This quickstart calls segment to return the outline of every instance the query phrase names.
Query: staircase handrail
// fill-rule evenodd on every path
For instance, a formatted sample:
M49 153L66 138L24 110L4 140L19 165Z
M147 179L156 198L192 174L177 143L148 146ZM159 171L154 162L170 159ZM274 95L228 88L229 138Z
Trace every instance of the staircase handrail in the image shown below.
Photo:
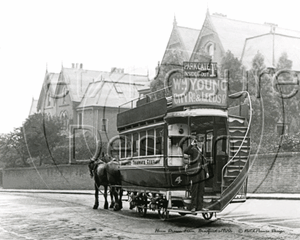
M224 176L224 172L226 168L233 160L239 152L241 149L248 135L250 128L252 120L252 112L253 112L251 99L250 95L248 91L243 91L235 93L234 93L229 96L236 95L240 94L241 97L243 93L246 93L249 101L250 115L248 124L246 133L243 139L241 144L236 152L232 158L230 158L228 162L223 166L222 171L222 188L223 188ZM223 191L223 189L221 190Z

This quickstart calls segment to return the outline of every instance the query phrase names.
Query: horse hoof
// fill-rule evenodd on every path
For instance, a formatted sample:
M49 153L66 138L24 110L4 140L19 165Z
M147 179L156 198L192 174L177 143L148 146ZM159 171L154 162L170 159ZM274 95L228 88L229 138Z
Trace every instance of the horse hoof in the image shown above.
M113 210L115 211L119 211L120 209L119 205L117 204L116 203Z
M95 205L94 204L93 209L98 209L98 207L99 206Z

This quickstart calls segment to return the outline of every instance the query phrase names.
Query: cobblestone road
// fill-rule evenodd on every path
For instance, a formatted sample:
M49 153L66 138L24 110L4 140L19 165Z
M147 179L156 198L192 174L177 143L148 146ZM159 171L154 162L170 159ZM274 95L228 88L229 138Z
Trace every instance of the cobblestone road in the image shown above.
M157 212L151 212L144 217L139 217L135 211L129 210L126 202L123 210L118 212L102 209L103 202L98 210L92 210L93 200L93 195L56 194L34 193L1 193L0 198L0 239L145 239L149 240L154 239L250 239L300 239L300 236L277 228L263 227L254 226L213 218L209 222L197 216L190 216L182 217L177 214L172 214L169 220L164 222L159 219Z

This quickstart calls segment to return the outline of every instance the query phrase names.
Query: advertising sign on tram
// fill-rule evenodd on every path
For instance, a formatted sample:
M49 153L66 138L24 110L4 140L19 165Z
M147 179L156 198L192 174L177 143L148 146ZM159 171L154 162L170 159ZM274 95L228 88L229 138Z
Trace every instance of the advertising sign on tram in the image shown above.
M183 69L183 77L172 78L172 92L173 106L179 106L202 105L206 105L218 107L227 107L227 79L217 79L217 68L216 63L199 63L185 62Z

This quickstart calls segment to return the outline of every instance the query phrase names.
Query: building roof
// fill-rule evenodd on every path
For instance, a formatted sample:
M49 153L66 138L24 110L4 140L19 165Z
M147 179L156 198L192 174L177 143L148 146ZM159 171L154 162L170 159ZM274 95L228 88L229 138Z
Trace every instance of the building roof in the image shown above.
M124 73L124 71L119 71L119 69L114 69L111 72L103 71L85 70L81 68L65 68L62 70L63 80L67 85L68 90L72 101L79 102L82 100L85 95L87 89L90 85L90 83L96 82L104 80L119 83L125 82L126 83L135 83L146 84L149 80L148 76Z
M252 60L258 51L264 56L264 62L267 67L272 66L276 67L279 59L283 53L287 53L288 59L293 62L292 70L300 70L300 58L299 60L300 52L300 37L293 37L275 33L269 33L267 34L258 36L246 39L246 41L241 59L242 63L247 69L251 69L252 65Z
M185 50L188 55L188 59L190 58L193 52L198 36L200 32L200 30L189 28L185 27L177 26L177 29L180 36L182 40L183 45L185 46Z
M78 108L83 108L96 106L111 107L118 107L133 100L137 99L139 96L139 90L145 88L145 85L141 83L136 83L129 81L115 81L111 81L104 79L99 81L90 83ZM124 105L124 107L130 107L125 105Z
M212 30L216 32L223 46L225 52L229 50L238 58L240 59L242 55L244 45L247 38L258 36L269 33L273 31L276 33L288 36L300 37L300 32L286 29L278 27L273 24L260 24L230 19L226 17L218 15L209 15L207 16L210 20L214 28L215 29Z

